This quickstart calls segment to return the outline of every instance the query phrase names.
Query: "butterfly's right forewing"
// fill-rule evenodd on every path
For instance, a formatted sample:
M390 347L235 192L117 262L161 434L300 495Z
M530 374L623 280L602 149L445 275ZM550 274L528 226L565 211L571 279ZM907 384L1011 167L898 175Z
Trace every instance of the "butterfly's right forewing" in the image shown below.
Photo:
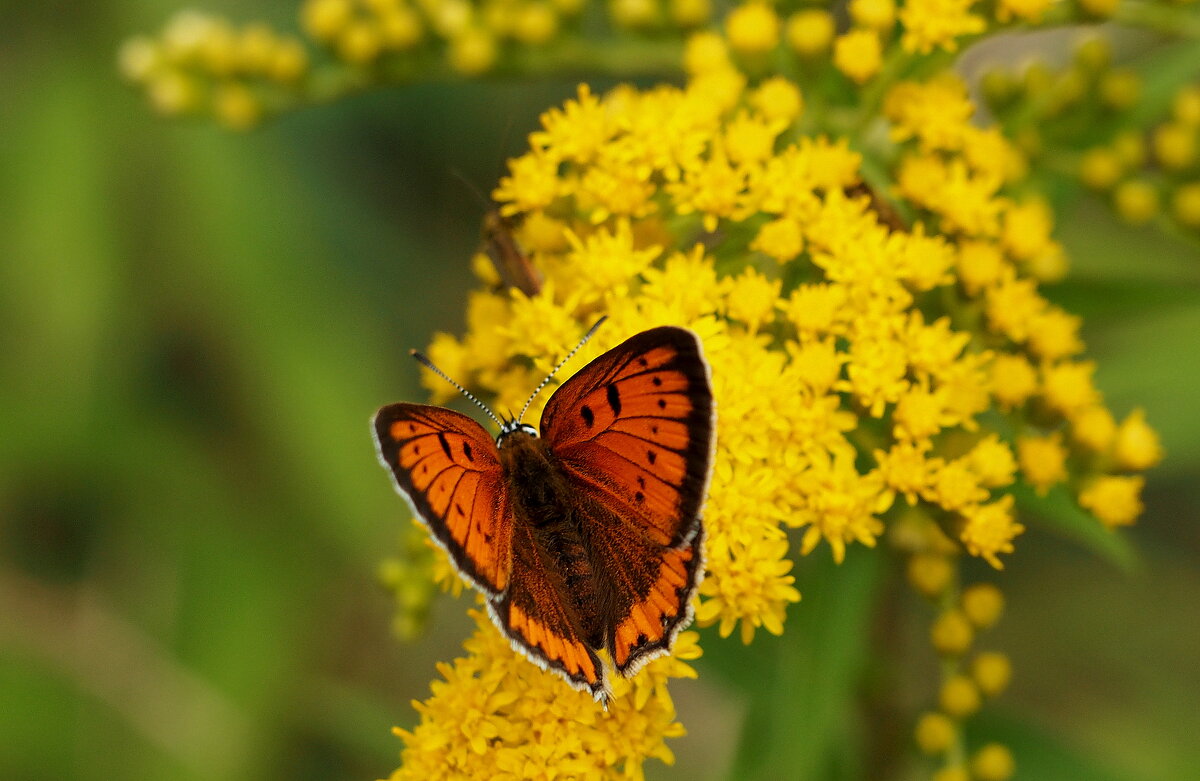
M465 576L491 597L499 597L510 585L512 570L513 527L507 485L494 441L480 425L462 414L443 408L399 402L382 408L375 416L373 426L380 459L393 475L395 484Z

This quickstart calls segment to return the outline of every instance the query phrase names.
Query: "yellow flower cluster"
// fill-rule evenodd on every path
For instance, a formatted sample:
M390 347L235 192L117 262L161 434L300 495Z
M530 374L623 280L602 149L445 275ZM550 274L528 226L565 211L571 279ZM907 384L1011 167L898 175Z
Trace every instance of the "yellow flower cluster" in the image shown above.
M141 36L126 41L119 53L120 68L126 78L144 88L152 104L161 112L168 115L209 114L231 129L246 129L258 123L269 105L298 90L309 69L309 54L297 38L277 33L264 24L257 23L238 28L221 18L194 11L179 12L170 20L157 38Z
M444 680L432 683L432 698L416 705L421 721L412 731L395 730L405 744L401 767L390 776L391 781L460 781L464 779L488 779L494 781L523 781L527 779L643 779L642 762L652 758L671 764L675 758L664 740L684 734L666 685L670 678L695 678L695 672L685 661L701 656L695 632L683 632L676 640L674 656L655 659L634 679L615 678L608 711L601 711L589 694L568 689L559 677L535 666L516 654L481 609L472 611L477 631L465 644L467 655L437 666Z
M1130 128L1114 120L1143 103L1142 79L1133 69L1113 66L1110 44L1103 38L1091 38L1078 45L1073 61L1057 69L1036 62L1020 74L998 68L988 73L983 83L985 94L995 112L1011 127L1023 123L1016 133L1031 152L1073 169L1083 185L1108 197L1118 215L1131 224L1144 224L1164 214L1185 230L1200 233L1200 85L1194 82L1179 84L1147 133L1142 125ZM1078 149L1071 145L1080 134L1057 132L1056 125L1072 126L1080 113L1103 117L1109 121L1100 139L1089 133L1087 146Z
M617 88L602 97L581 86L577 98L544 114L527 153L513 160L493 196L540 278L530 292L505 287L482 255L475 266L485 285L469 297L466 336L436 335L429 350L433 360L504 406L517 408L562 352L602 313L610 320L561 373L561 379L631 334L665 323L691 327L701 338L711 367L719 418L713 479L705 511L707 576L701 587L697 621L750 641L758 627L780 634L788 604L797 600L787 530L798 529L801 556L825 542L840 562L853 542L873 546L890 528L893 544L911 554L910 578L945 607L931 638L939 652L984 670L973 680L963 671L944 694L943 716L960 719L976 708L965 701L1002 690L995 664L967 660L976 630L991 624L986 600L955 596L956 562L963 551L999 567L1023 528L1007 490L1019 474L1040 490L1071 477L1080 488L1080 502L1111 525L1133 521L1140 478L1109 472L1144 469L1158 459L1157 440L1138 412L1117 427L1091 383L1092 363L1080 361L1079 321L1040 297L1036 280L1061 276L1065 264L1044 203L1005 197L1003 186L1024 173L1024 158L995 131L976 128L964 85L951 75L896 85L884 105L896 150L897 207L917 216L909 228L880 211L880 197L862 183L860 156L843 141L796 133L805 102L796 85L777 76L753 85L732 64L722 39L700 34L687 46L688 87ZM1019 425L1016 447L982 422L998 409ZM445 383L430 374L425 378L434 394L445 393ZM410 762L424 754L406 734ZM536 420L544 393L529 415Z

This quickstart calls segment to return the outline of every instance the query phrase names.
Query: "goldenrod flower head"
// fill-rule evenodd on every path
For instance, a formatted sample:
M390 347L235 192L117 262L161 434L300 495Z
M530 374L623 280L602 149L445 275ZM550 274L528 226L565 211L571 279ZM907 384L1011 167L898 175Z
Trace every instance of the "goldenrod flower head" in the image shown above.
M782 77L776 76L763 81L749 97L749 102L758 113L769 120L780 120L790 123L799 117L803 108L803 101L800 89L792 82Z
M711 0L669 0L669 10L671 19L678 25L685 28L698 26L708 21L712 14L712 5Z
M807 9L796 12L789 17L786 25L785 34L788 45L802 57L815 57L827 51L834 37L835 25L833 18L829 12L821 9Z
M1196 84L1182 86L1176 93L1172 102L1172 115L1176 121L1184 125L1194 128L1200 127L1200 85Z
M1007 781L1015 774L1016 766L1012 753L1007 747L997 743L989 743L981 748L971 759L970 764L973 777L982 781Z
M848 6L851 18L859 26L876 30L882 34L890 32L895 23L896 13L894 0L851 0Z
M451 39L447 56L451 67L466 75L478 75L490 69L496 60L497 54L496 43L491 33L481 28L470 27L460 32Z
M978 654L971 662L971 675L980 691L987 696L993 697L1002 693L1007 687L1011 679L1012 671L1011 663L1008 657L1004 654L996 652L985 652Z
M1002 22L1006 22L1015 18L1036 24L1040 22L1045 12L1051 5L1051 0L1000 0L996 8L996 19Z
M712 71L729 69L731 65L728 46L724 38L714 32L698 32L689 36L685 43L683 63L685 71L693 76Z
M955 571L953 564L945 556L934 553L920 553L910 558L906 571L908 581L912 587L926 597L935 598L941 595L951 585Z
M1014 480L1017 464L1010 445L1000 439L999 435L993 433L978 441L966 457L971 469L978 477L981 483L990 488L995 488L1010 485Z
M931 778L931 781L971 781L967 770L960 766L948 766L940 769L935 772Z
M1051 486L1066 479L1067 475L1065 464L1066 452L1061 443L1062 437L1061 432L1055 432L1047 436L1023 436L1018 441L1018 461L1022 472L1028 482L1034 486L1039 495L1045 495Z
M1092 376L1096 367L1094 362L1083 361L1079 362L1066 362L1044 366L1042 370L1042 395L1048 407L1066 417L1071 418L1079 411L1096 405L1099 401L1099 394L1092 382Z
M996 356L992 364L991 379L992 394L1003 408L1018 407L1037 391L1038 384L1037 371L1024 356L1019 354L1001 354Z
M863 84L878 72L882 64L882 45L877 33L870 29L854 29L837 38L834 44L834 63L839 70L857 84Z
M961 596L961 607L964 614L973 625L980 629L990 628L998 622L1004 608L1004 598L1002 592L995 585L988 583L976 583L964 590Z
M1171 198L1171 208L1172 216L1182 225L1191 229L1200 229L1200 180L1179 185L1173 192Z
M953 675L944 682L939 693L939 704L942 710L952 717L961 719L978 711L982 704L982 698L978 688L970 677L963 675Z
M982 32L986 27L985 18L969 12L976 0L907 0L899 14L899 19L905 31L900 42L906 51L927 54L938 48L952 52L958 49L957 37Z
M958 731L956 724L952 719L940 712L930 712L922 715L916 724L914 735L918 746L923 753L930 755L939 755L945 753L955 741Z
M1107 526L1111 528L1133 524L1144 509L1140 497L1145 481L1142 476L1101 476L1092 480L1080 493L1078 499L1080 506L1088 510Z
M1144 410L1138 408L1129 414L1117 429L1113 454L1118 466L1123 469L1135 471L1143 471L1156 465L1164 456L1158 433L1146 423Z
M1070 435L1073 441L1090 451L1097 453L1108 451L1116 432L1116 423L1110 411L1104 405L1098 404L1075 412L1071 420Z
M1087 151L1081 159L1079 175L1082 182L1090 188L1100 191L1106 191L1112 188L1121 178L1125 172L1124 166L1121 160L1113 150L1106 147L1097 147Z
M972 506L960 511L966 521L960 533L960 538L970 554L983 558L996 569L1002 569L1003 565L996 554L1003 553L1011 553L1014 549L1012 540L1024 531L1025 527L1016 521L1013 512L1014 499L1011 495L1007 495L998 500L987 504Z
M1155 129L1152 138L1152 144L1155 156L1163 168L1170 170L1182 170L1188 168L1197 158L1197 128L1180 122L1168 122Z
M968 619L960 610L947 610L938 617L931 628L930 636L933 647L941 654L945 656L961 656L969 649L974 639L974 630Z
M780 27L779 18L771 6L759 0L753 0L737 7L729 14L725 21L725 28L729 43L733 50L746 55L762 54L774 48L779 43Z
M1157 189L1150 183L1144 180L1132 179L1124 182L1115 189L1113 195L1114 204L1119 215L1132 224L1138 225L1146 223L1158 213L1159 205L1159 198Z

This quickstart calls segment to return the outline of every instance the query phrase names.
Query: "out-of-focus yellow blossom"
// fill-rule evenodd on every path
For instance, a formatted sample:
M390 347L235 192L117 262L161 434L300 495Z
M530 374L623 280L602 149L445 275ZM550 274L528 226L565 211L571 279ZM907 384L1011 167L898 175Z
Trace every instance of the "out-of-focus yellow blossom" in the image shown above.
M955 573L954 567L945 556L934 553L922 553L914 556L910 559L907 569L907 577L909 582L917 591L930 598L935 598L942 594L951 583Z
M994 652L984 652L979 654L972 660L971 667L972 678L982 693L990 697L994 697L1002 693L1007 687L1011 679L1012 671L1011 663L1005 654Z
M1043 367L1042 396L1051 409L1069 418L1079 411L1094 406L1099 400L1099 395L1094 386L1091 379L1096 367L1094 362L1065 362Z
M1193 229L1200 229L1200 182L1190 182L1177 187L1172 195L1171 202L1172 215L1183 226Z
M927 54L938 48L953 52L958 48L957 39L962 36L982 32L986 26L986 19L970 11L976 0L908 0L900 10L899 19L905 31L900 42L906 51Z
M989 743L980 749L971 759L970 765L973 776L980 781L1006 781L1012 777L1016 771L1016 764L1011 751L1006 747L998 743Z
M933 712L922 715L918 721L915 730L915 738L918 745L923 752L930 755L939 755L945 753L953 743L957 734L957 729L954 721L942 713Z
M1021 470L1027 481L1034 486L1039 495L1044 495L1053 485L1066 479L1066 452L1062 445L1062 437L1060 432L1055 432L1047 436L1023 436L1018 441L1018 459Z
M992 364L991 378L993 395L1003 407L1015 407L1021 405L1036 392L1038 385L1037 372L1027 359L1019 354L1005 354L996 356Z
M940 653L947 656L960 656L969 649L974 639L974 630L965 615L957 610L949 610L942 613L935 621L931 629L930 637L933 647Z
M970 777L968 771L964 768L960 766L944 767L936 771L932 776L931 781L970 781Z
M1042 17L1051 4L1051 0L1001 0L997 5L995 13L998 20L1002 22L1018 19L1036 24L1041 21Z
M1091 481L1079 494L1079 504L1093 514L1109 527L1123 526L1132 524L1143 510L1140 494L1145 482L1142 476L1101 476Z
M834 63L839 70L856 83L861 84L873 77L879 70L882 64L882 47L878 34L872 29L854 29L837 38L834 44Z
M851 17L857 25L884 33L889 32L895 24L896 12L894 0L851 0L848 7Z
M953 717L961 719L978 711L982 704L982 699L979 689L970 677L963 675L954 675L944 682L939 695L939 703L943 711Z
M1144 410L1139 408L1130 413L1117 429L1113 455L1118 466L1123 469L1135 471L1143 471L1156 465L1162 458L1163 452L1157 432L1146 423Z
M432 697L416 704L422 719L412 731L396 730L405 744L401 767L390 776L391 781L484 778L497 779L552 778L568 773L575 777L609 777L614 771L627 778L641 778L643 761L653 758L672 764L674 756L663 740L684 734L665 684L670 678L695 677L695 671L683 661L700 657L696 633L686 632L677 637L674 656L652 661L635 679L614 678L612 697L605 713L587 693L567 689L558 676L534 666L515 653L481 610L475 610L476 632L465 644L467 655L437 666L444 680L432 683Z
M980 629L986 629L995 625L1001 617L1004 607L1004 598L1002 593L995 585L987 583L976 583L965 589L960 598L963 613L974 626Z
M791 15L786 23L785 34L787 42L791 48L803 57L815 57L827 51L835 35L835 24L830 12L820 9L805 9Z
M729 44L735 51L745 54L760 54L772 49L778 44L780 33L780 21L774 10L767 3L753 0L735 8L729 15L725 23Z

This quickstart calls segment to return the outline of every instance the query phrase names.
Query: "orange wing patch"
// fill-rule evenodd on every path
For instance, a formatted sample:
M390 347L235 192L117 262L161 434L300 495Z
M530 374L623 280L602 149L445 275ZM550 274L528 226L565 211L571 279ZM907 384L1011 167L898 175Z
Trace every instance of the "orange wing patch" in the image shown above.
M691 621L691 600L703 571L701 557L701 535L697 535L691 546L682 550L666 550L661 553L660 566L642 595L633 599L625 612L626 617L616 623L608 639L609 651L617 670L624 676L633 675L646 663L668 651L675 635Z
M390 469L397 489L408 499L416 515L428 526L461 572L485 592L494 595L507 589L511 573L511 546L512 522L506 483L492 438L476 422L452 410L415 404L394 404L379 410L373 423L380 460Z

